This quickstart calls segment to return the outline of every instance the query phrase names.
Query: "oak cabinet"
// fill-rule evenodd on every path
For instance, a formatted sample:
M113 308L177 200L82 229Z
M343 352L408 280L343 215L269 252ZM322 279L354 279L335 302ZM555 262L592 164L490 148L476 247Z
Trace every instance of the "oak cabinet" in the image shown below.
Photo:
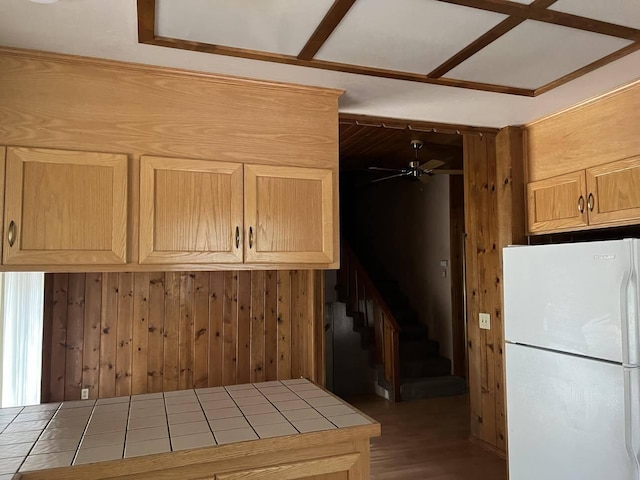
M332 170L327 169L258 165L245 165L245 225L248 238L245 242L245 263L284 263L321 264L332 263L334 256L334 199Z
M588 190L587 203L590 225L597 225L618 222L633 222L640 221L640 156L638 156L604 165L586 169L586 179Z
M139 259L141 264L177 265L182 264L330 264L333 260L334 221L333 208L333 170L282 166L248 165L202 160L192 160L142 156L140 170L140 214Z
M37 265L126 264L127 232L127 156L120 154L9 147L6 156L6 181L4 219L3 263L11 265Z
M240 263L244 260L241 239L243 227L243 164L142 156L140 171L140 209L139 262L150 264L183 263L195 264L214 263Z
M638 156L535 182L529 183L527 187L528 213L528 228L530 233L547 233L610 226L632 224L640 222L640 156Z
M252 468L214 475L214 480L242 480L250 478L259 478L263 480L359 480L364 479L362 461L360 453L354 453L337 456L327 457L292 463L288 463L275 466Z

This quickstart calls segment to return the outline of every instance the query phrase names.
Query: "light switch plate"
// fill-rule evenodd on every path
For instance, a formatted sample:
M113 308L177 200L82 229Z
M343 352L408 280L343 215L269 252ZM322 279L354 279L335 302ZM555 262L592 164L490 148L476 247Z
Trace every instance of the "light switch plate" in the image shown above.
M479 316L479 323L480 329L484 329L488 330L491 328L490 325L490 314L486 313L480 313Z
M81 400L88 400L89 398L89 390L88 388L84 388L82 389L81 390Z

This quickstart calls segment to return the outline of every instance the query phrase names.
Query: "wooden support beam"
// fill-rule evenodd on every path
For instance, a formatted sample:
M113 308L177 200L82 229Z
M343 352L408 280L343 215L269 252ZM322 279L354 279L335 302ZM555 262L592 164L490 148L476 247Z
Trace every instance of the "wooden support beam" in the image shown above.
M356 0L335 0L333 4L325 16L299 54L297 58L303 60L311 60L317 53L353 5Z

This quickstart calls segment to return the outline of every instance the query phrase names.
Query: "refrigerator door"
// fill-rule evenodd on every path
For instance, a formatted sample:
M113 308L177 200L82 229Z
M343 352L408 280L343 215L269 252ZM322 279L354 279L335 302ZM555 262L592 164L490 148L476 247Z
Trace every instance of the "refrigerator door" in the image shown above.
M520 480L566 480L570 479L591 480L613 479L620 480L640 480L638 435L640 403L637 398L638 368L627 368L611 363L518 345L506 344L507 412L508 430L509 478Z
M626 364L638 364L638 318L637 307L638 297L634 253L638 242L634 240L615 241L504 248L504 287L505 305L504 320L506 341L541 347Z

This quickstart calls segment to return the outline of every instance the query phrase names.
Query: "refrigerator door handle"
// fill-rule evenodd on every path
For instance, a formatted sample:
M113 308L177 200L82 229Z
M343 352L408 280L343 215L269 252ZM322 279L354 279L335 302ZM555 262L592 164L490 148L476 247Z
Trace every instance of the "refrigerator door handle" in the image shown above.
M625 384L625 442L630 460L635 464L636 470L640 476L640 367L624 368Z
M627 320L623 326L622 331L624 344L623 348L627 348L626 357L626 361L622 360L626 365L636 366L640 365L640 310L639 312L640 294L638 279L640 264L640 242L634 242L631 258L631 268L625 291L626 301L622 303L626 311L622 318Z

